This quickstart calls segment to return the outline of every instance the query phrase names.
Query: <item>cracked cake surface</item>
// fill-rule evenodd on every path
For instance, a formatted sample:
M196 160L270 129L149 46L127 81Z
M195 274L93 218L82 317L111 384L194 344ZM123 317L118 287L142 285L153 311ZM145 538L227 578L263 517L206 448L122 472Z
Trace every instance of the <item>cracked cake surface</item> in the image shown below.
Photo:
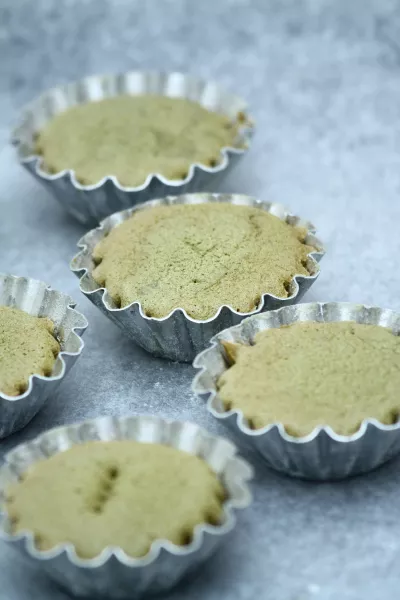
M295 275L310 275L307 266L307 256L316 249L303 243L308 233L305 229L292 226L262 209L216 202L211 203L171 205L141 209L115 228L97 244L93 251L94 268L93 277L98 284L105 287L117 306L124 307L133 302L140 302L146 315L161 318L180 306L190 317L203 320L213 317L221 305L228 305L242 314L256 309L263 294L269 293L280 298L289 297L288 289Z
M398 420L400 404L398 391L400 387L400 339L388 329L374 325L359 324L352 322L333 322L327 323L304 322L262 331L255 336L254 345L250 345L222 342L231 365L217 381L218 394L226 410L236 409L241 411L251 427L257 429L275 423L282 423L288 433L296 437L306 436L317 426L330 426L337 434L350 435L358 430L363 420L373 418L384 424L392 424Z
M47 318L33 316L19 309L0 305L0 392L7 395L14 396L22 394L28 386L29 378L32 374L50 376L57 356L60 351L60 346L54 336L54 323Z
M196 456L168 446L124 440L107 442L96 441L78 445L32 465L18 482L9 487L6 494L7 510L14 533L25 529L33 532L36 546L42 550L50 549L59 543L72 542L79 557L90 558L98 555L108 546L120 547L132 558L146 555L154 539L166 539L180 546L191 542L195 526L202 523L219 524L222 517L225 492L218 478L205 461Z
M197 163L213 167L220 163L222 158L220 152L223 147L237 146L238 124L232 122L227 116L207 110L197 103L186 99L161 96L130 96L126 95L74 106L55 116L38 132L35 151L43 157L44 166L51 174L67 169L74 170L78 181L84 184L95 184L106 176L115 176L122 186L137 186L143 184L149 174L160 174L169 179L178 180L186 178L191 164Z

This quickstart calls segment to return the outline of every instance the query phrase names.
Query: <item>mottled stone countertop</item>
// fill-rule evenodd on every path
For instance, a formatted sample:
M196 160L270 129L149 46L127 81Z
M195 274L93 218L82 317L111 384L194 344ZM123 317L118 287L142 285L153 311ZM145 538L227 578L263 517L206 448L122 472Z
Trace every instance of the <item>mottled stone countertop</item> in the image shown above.
M131 343L79 293L77 281L67 268L83 228L66 216L52 198L17 165L13 150L7 145L9 129L21 106L44 88L91 73L146 68L187 71L217 80L248 98L259 128L250 152L226 182L223 190L247 193L283 203L315 223L328 251L319 280L304 300L350 300L400 309L399 259L400 255L400 14L397 0L236 0L204 1L164 0L0 0L0 248L0 270L39 278L74 296L90 322L84 355L58 392L24 431L0 443L0 453L52 426L102 414L153 413L195 421L212 430L224 432L189 391L193 368L152 359ZM315 484L284 478L256 462L255 504L242 518L230 545L223 548L205 568L168 596L168 600L218 600L222 598L240 600L376 600L397 598L400 581L400 461L396 460L371 474L340 483ZM1 596L5 600L64 600L68 596L52 587L36 568L23 567L3 545L0 550Z

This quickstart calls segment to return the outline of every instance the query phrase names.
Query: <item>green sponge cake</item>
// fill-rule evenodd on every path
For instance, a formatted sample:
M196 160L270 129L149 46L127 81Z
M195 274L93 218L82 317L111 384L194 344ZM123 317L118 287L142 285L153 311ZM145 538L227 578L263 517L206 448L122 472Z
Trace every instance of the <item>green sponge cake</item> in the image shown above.
M307 255L316 249L303 243L307 234L306 230L292 226L261 209L224 203L201 203L155 207L137 211L127 220L113 229L93 250L93 259L97 265L92 276L98 284L106 288L117 305L125 306L137 300L149 317L164 317L177 307L184 308L189 316L198 319L207 319L213 316L221 305L228 305L242 313L250 312L258 306L262 295L268 293L283 298L287 297L289 286L295 275L309 275L307 268Z
M34 533L36 545L44 551L60 543L72 542L79 557L88 558L98 556L106 546L120 547L132 558L146 555L154 539L166 539L180 546L191 542L195 526L202 523L219 524L223 512L224 490L217 477L202 459L174 448L158 444L150 444L127 441L91 442L76 446L33 465L20 481L7 489L7 509L14 531L30 530Z
M56 358L60 351L60 347L54 336L54 325L50 319L32 316L18 309L4 306L0 306L0 392L7 395L16 396L24 392L27 388L30 375L34 374L47 376L51 374Z
M284 327L265 330L256 335L254 346L224 342L225 349L232 365L218 380L219 396L227 410L240 409L254 430L275 423L282 423L289 434L299 437L307 435L317 426L329 426L338 434L349 435L357 431L363 419L373 418L384 424L391 424L397 421L400 409L400 339L389 330L378 326L344 322L321 323L307 322Z
M121 96L75 106L56 116L37 134L36 152L43 156L44 168L53 173L68 169L74 170L79 181L84 184L95 184L104 177L114 175L122 186L137 186L143 184L149 174L160 174L169 179L179 180L186 178L190 165L196 163L213 167L221 161L220 151L224 147L237 145L238 126L223 115L208 111L199 104L186 99L157 96Z

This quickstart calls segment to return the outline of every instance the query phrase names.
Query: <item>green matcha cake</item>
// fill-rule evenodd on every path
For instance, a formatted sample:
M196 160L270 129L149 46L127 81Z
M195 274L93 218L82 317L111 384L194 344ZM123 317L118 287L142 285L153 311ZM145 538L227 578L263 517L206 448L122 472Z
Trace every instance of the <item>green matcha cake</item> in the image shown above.
M295 275L308 275L307 256L316 249L303 243L308 231L290 225L262 209L223 203L200 203L156 207L137 211L127 220L113 229L94 249L93 258L97 266L93 271L93 277L98 284L106 288L116 304L123 307L135 301L140 302L147 316L164 317L177 307L184 308L189 316L200 320L212 317L221 305L227 305L244 314L256 309L263 294L267 293L283 298L289 295L289 287Z
M74 545L77 555L83 558L96 557L108 546L121 547L129 557L140 557L146 554L154 540L165 539L179 545L190 544L195 526L202 523L220 524L225 496L223 487L205 461L193 455L168 446L125 440L108 442L90 442L76 446L35 464L26 472L21 480L8 488L6 496L6 506L14 533L27 529L33 532L36 545L42 550L47 550L60 543L70 542Z
M28 385L29 378L32 374L50 376L57 356L60 351L60 346L54 336L54 325L50 319L32 316L18 309L0 305L0 392L7 395L14 396L24 393Z
M282 423L289 434L297 437L306 436L317 426L329 426L338 434L349 435L357 431L363 419L374 418L384 424L391 424L397 421L400 409L400 339L389 330L375 325L367 325L350 322L333 322L327 323L305 322L282 327L265 330L256 335L254 345L235 344L228 342L223 342L231 366L220 377L217 384L219 396L227 410L236 409L241 410L251 427L257 429L275 423Z
M95 184L106 176L115 176L122 186L138 186L143 184L149 174L160 174L169 179L181 180L187 177L190 165L197 163L207 166L216 166L221 160L220 150L224 147L237 146L238 124L232 123L226 116L207 110L197 103L186 99L160 96L120 96L74 106L55 116L37 135L35 151L43 157L44 169L54 174L68 168L74 171L81 184Z

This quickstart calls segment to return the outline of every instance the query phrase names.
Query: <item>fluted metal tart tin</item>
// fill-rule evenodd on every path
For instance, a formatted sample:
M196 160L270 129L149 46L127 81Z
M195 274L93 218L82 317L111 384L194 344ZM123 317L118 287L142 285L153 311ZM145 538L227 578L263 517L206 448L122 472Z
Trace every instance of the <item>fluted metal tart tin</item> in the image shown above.
M142 202L168 194L184 193L209 189L219 183L249 147L254 125L247 113L247 106L244 100L223 90L219 85L180 73L170 73L133 71L122 74L91 76L82 80L48 90L25 108L12 135L12 141L16 145L18 158L24 167L51 192L63 207L80 222L93 225L114 212L123 210ZM54 116L77 104L81 104L121 95L141 95L145 94L160 95L178 98L184 98L197 102L208 110L222 113L239 125L237 147L225 147L220 150L220 163L212 167L197 163L190 166L186 178L181 180L171 180L157 173L150 173L141 186L123 187L112 173L92 185L83 185L77 179L73 170L65 170L55 173L47 172L41 156L35 153L35 136Z
M375 325L391 329L394 335L400 335L400 314L389 310L357 304L333 303L307 303L283 308L246 319L239 325L221 332L212 339L208 348L195 358L194 367L200 370L193 382L193 391L207 401L207 410L238 434L244 443L254 446L272 468L295 477L318 480L333 480L364 473L374 469L400 453L400 420L391 425L385 425L372 418L364 420L356 433L348 436L335 433L331 427L322 424L305 437L293 437L286 432L282 423L273 423L260 429L252 430L240 410L225 410L217 390L217 380L228 367L221 341L227 341L252 344L256 334L263 330L285 326L298 322L327 322L352 321L357 323Z
M61 350L56 359L51 376L31 375L25 392L17 396L10 396L0 392L0 439L24 427L36 414L50 396L57 388L83 350L84 344L81 337L87 326L87 322L84 316L75 309L76 303L67 295L52 289L44 283L33 279L4 274L0 274L0 306L8 306L20 309L32 315L51 319L55 325L55 331Z
M77 244L82 249L72 260L71 269L80 279L80 289L102 312L118 325L127 335L153 355L181 362L191 362L198 353L205 348L212 336L225 328L235 325L247 316L298 302L319 275L318 262L325 252L321 243L314 235L315 228L312 224L289 213L282 205L263 201L248 196L235 194L213 194L205 193L172 196L154 200L108 217L95 229L86 234ZM115 227L132 216L138 210L146 210L159 206L182 204L208 203L209 202L222 202L259 208L272 214L291 225L304 227L309 231L305 243L315 247L316 251L309 254L307 267L311 275L307 276L300 275L293 278L287 298L281 298L268 294L264 294L257 309L249 313L239 313L230 306L225 305L220 307L214 316L206 320L197 320L188 316L184 308L177 308L163 318L146 317L139 301L119 309L105 288L99 287L91 275L95 266L92 256L93 250L97 243Z
M130 416L126 417L104 417L47 431L34 440L20 445L6 455L4 464L0 469L0 537L8 542L26 558L74 595L94 598L131 599L140 597L145 593L159 593L167 590L177 583L182 577L206 560L233 529L236 523L235 510L245 508L252 502L247 482L252 476L252 467L236 455L236 446L224 438L214 436L192 423L166 420L151 416ZM139 558L131 558L119 547L106 547L96 558L84 559L79 557L71 543L60 544L48 551L41 551L35 545L33 533L29 531L13 534L11 524L6 512L5 491L8 485L17 481L32 464L65 450L74 445L93 440L109 440L129 439L147 443L162 443L193 454L205 460L218 477L223 485L227 495L223 505L224 512L222 522L216 525L205 523L195 527L192 540L187 546L178 546L166 540L155 540L146 556Z

